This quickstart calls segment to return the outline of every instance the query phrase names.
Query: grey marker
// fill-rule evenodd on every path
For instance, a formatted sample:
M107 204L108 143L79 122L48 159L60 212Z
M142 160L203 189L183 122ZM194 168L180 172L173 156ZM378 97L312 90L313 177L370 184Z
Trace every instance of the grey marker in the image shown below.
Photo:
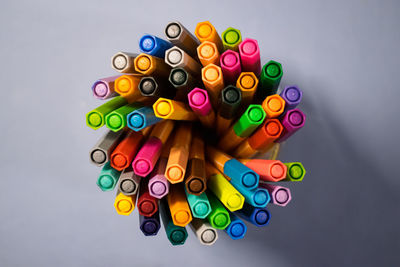
M194 218L190 224L190 226L194 233L195 233L201 244L206 245L213 245L216 241L218 239L218 235L216 229L213 228L209 223L202 219Z
M173 68L180 67L185 68L187 71L192 73L198 75L201 73L201 65L194 59L182 49L176 46L175 46L165 51L165 62Z
M175 21L173 21L168 24L165 29L165 34L168 40L173 44L181 48L194 58L198 57L197 56L197 52L196 49L199 45L200 43L196 37L187 29L179 22Z
M103 135L90 151L90 158L91 162L97 166L102 166L107 162L109 161L109 158L112 152L119 142L125 135L124 131L115 132L111 131L108 131L107 133Z
M121 172L117 187L119 191L125 195L129 196L130 195L134 195L137 193L140 181L140 177L136 176L131 166Z
M138 55L134 53L122 52L117 52L111 59L111 67L121 73L136 73L134 66L134 60L137 56Z

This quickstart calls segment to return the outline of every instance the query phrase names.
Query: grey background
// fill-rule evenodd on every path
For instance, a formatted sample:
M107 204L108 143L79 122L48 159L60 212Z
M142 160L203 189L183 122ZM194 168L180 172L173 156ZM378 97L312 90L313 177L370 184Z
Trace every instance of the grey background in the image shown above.
M2 1L0 16L1 139L0 250L0 266L166 266L174 263L179 266L391 266L399 265L400 234L398 157L400 132L398 115L399 91L400 3L394 1L229 1L140 1ZM243 36L258 38L264 63L271 58L282 62L284 69L282 85L297 84L305 91L302 108L308 116L306 127L287 142L280 157L285 161L303 161L308 173L303 183L291 185L294 199L287 208L270 207L272 218L269 227L258 229L250 226L246 239L234 242L221 231L219 241L212 247L202 247L192 234L184 246L171 247L162 229L158 236L145 238L139 230L137 214L128 217L118 216L113 207L114 193L101 193L95 183L99 170L88 162L88 151L103 131L90 130L84 123L84 114L100 103L91 97L90 87L95 78L113 75L109 60L111 55L120 50L133 52L138 50L137 40L144 32L163 36L163 26L172 19L179 20L193 31L197 22L210 19L220 33L229 26L240 28ZM216 7L208 11L203 5Z

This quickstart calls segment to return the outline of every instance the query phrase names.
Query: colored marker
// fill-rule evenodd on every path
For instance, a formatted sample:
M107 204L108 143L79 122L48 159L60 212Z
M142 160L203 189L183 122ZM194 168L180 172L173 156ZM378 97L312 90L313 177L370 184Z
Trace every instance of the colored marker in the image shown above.
M171 185L169 194L167 196L168 205L170 210L171 216L174 224L178 226L184 227L192 221L192 216L186 197L183 187L181 185L175 184L177 185Z
M190 149L189 160L187 167L185 182L185 188L188 193L195 195L200 195L206 190L207 186L207 180L205 170L204 142L199 133L195 129L193 132L193 136Z
M134 173L131 167L127 167L129 168L123 170L120 176L117 187L119 191L123 194L127 196L136 195L139 187L140 182L140 178L134 174Z
M140 38L139 43L139 48L141 52L160 58L164 58L165 54L165 51L171 47L173 45L169 42L153 35L145 34Z
M115 91L122 97L126 99L129 103L137 101L142 97L138 88L138 85L140 81L141 77L141 75L137 74L136 75L132 74L128 75L123 75L116 79L115 82Z
M239 192L245 197L245 202L253 206L253 207L264 208L271 200L269 193L265 188L260 187L252 190L242 189L244 188L238 188Z
M220 67L216 65L212 64L210 64L202 68L201 73L202 71L202 80L204 84L205 87L209 93L212 102L214 106L217 106L219 94L224 88L225 87L224 82L222 71Z
M211 212L211 207L207 196L205 192L199 195L193 195L189 193L185 190L187 199L188 202L193 216L195 218L199 218L203 219L207 217Z
M190 73L188 72L183 68L177 67L179 68L173 68L170 73L169 78L170 83L174 86L177 92L176 95L175 99L181 101L185 100L189 91L196 87L196 81Z
M122 138L125 136L126 132L122 131L116 132L111 131L107 131L98 141L93 147L90 151L90 154L89 152L91 162L97 166L102 166L107 162L109 161L109 158L112 152Z
M287 175L285 179L285 181L302 181L306 173L306 171L301 162L291 162L289 163L284 163L287 167Z
M188 95L188 99L189 105L193 111L194 113L198 115L198 117L203 125L208 128L212 128L214 126L215 118L215 114L210 101L207 91L199 88L194 88Z
M138 109L132 112L127 115L127 126L131 129L135 131L140 131L161 121L162 121L162 119L155 116L154 112L152 107L145 106Z
M114 206L118 214L127 216L131 214L135 207L136 197L136 195L130 195L128 196L123 194L122 192L118 192L116 197L115 199Z
M150 217L155 214L158 210L158 199L157 199L149 194L148 181L150 180L146 179L141 179L139 189L139 191L137 203L138 210L140 215L148 217Z
M276 92L279 86L283 73L281 64L275 61L271 60L264 65L261 72L259 81L260 85L256 93L256 100L261 101L270 95L276 94Z
M276 94L275 94L267 97L266 98L262 103L262 106L267 115L268 118L275 118L281 115L283 112L285 108L285 100L280 96Z
M229 85L221 91L221 95L220 99L221 99L219 108L216 121L217 123L217 133L220 135L224 134L228 129L236 115L239 107L242 100L240 90L234 86Z
M136 71L146 76L168 77L170 70L170 66L169 66L165 63L163 58L160 58L146 54L142 53L137 56L134 61Z
M299 103L301 102L302 98L302 91L298 86L294 85L290 86L286 86L282 92L281 91L280 95L285 101L285 110L288 110L296 108Z
M279 206L286 206L291 200L291 194L290 189L286 187L263 183L264 184L260 184L260 186L268 190L269 194L271 195L272 203Z
M224 207L218 199L211 193L210 192L207 196L212 210L207 217L207 219L212 227L223 230L224 229L229 225L231 221L230 220L229 213Z
M271 216L269 212L266 208L257 208L245 203L243 209L240 210L236 212L236 215L258 227L266 226L269 222Z
M177 21L173 21L168 24L165 29L165 34L167 38L168 42L169 41L174 45L179 47L184 50L193 57L197 56L196 55L196 48L200 43L194 35L179 22Z
M145 236L153 236L157 235L161 225L160 222L160 218L158 210L156 213L155 213L151 216L144 216L140 214L139 215L140 230L142 231Z
M185 176L186 168L188 160L191 141L192 135L192 128L191 124L187 123L181 123L178 127L175 133L174 140L171 147L166 168L165 175L169 182L173 184L182 182Z
M122 97L115 97L104 104L94 109L86 114L86 125L95 130L96 130L102 127L105 123L105 116L109 113L118 108L126 104L127 104L127 100Z
M140 92L142 96L149 97L162 97L169 98L171 99L175 97L176 91L169 83L165 82L165 80L158 78L147 76L141 79L138 86Z
M211 163L221 172L222 172L231 179L230 181L232 185L236 188L243 187L249 190L257 188L259 180L259 175L252 170L241 163L237 160L232 158L228 155L223 152L216 149L210 146L207 146L207 156Z
M261 105L255 105L253 104L248 106L246 110L239 119L225 134L220 140L218 144L218 148L222 148L226 151L230 151L240 144L244 139L252 134L256 130L258 126L262 124L266 116L266 114L263 109Z
M200 73L201 69L201 65L194 59L189 55L182 49L176 46L174 46L166 51L165 62L173 68L180 67L184 68L188 71L196 75Z
M173 223L169 208L166 202L166 198L160 200L160 212L166 234L168 239L171 243L173 245L183 245L188 237L188 233L184 227L177 226Z
M159 158L161 154L162 145L166 142L172 131L174 126L174 121L167 120L160 123L156 124L151 132L149 137L144 144L140 149L132 163L133 171L134 169L135 174L140 176L145 177L151 173Z
M287 111L281 120L281 123L283 127L283 131L279 138L274 142L276 142L281 143L286 140L304 126L306 118L305 114L300 110L298 108Z
M197 54L200 61L203 66L207 66L208 64L212 64L219 65L220 54L215 43L209 42L210 41L205 41L200 44L197 48Z
M194 218L191 224L190 225L191 228L202 245L213 245L216 241L218 239L218 235L217 230L212 227L211 226L207 221L200 219Z
M131 163L140 145L144 135L140 132L136 132L130 131L126 137L119 143L112 153L110 159L111 166L115 169L121 171L127 168Z
M228 50L238 51L238 47L239 45L242 41L241 33L240 30L229 27L222 33L222 41L224 49L224 50Z
M114 86L115 81L119 76L114 76L110 77L104 78L98 80L92 85L92 89L93 95L95 98L103 100L111 98L117 95L115 91Z
M164 174L167 162L167 158L160 158L156 166L150 175L150 179L148 185L150 195L156 198L160 199L167 195L169 191L169 183Z
M207 185L208 187L225 207L232 212L241 209L245 200L243 196L218 170L213 167L207 162L206 167L208 180Z
M135 110L142 107L142 105L143 104L135 102L137 103L128 104L121 107L111 112L105 116L106 127L115 132L122 130L127 124L127 115Z
M287 174L287 168L285 164L278 160L253 159L241 159L240 162L241 162L254 171L259 174L261 180L268 182L277 182L282 180L286 178Z
M117 52L111 59L111 67L117 71L121 73L133 73L135 72L134 65L134 60L137 56L137 54L135 53L121 52Z
M204 21L206 22L201 22L197 24L195 31L196 36L202 44L205 41L209 41L215 43L219 51L222 53L223 49L223 46L222 41L215 28L209 21Z
M228 226L228 227L223 230L234 240L241 239L245 236L245 235L247 231L247 227L242 220L232 213L230 213L230 218L231 222Z
M197 120L197 117L195 113L193 113L187 105L181 102L168 99L164 98L159 98L153 105L153 109L156 116L157 117L164 119L177 120L186 120L190 121Z
M236 87L240 89L241 90L243 107L247 107L252 102L258 86L258 80L256 76L253 72L242 72L239 76L236 82Z
M246 38L239 45L239 51L241 62L242 67L242 71L247 72L253 72L257 77L260 76L261 70L260 51L259 46L257 40Z
M112 168L109 162L107 162L103 167L97 180L97 184L102 191L109 191L113 190L118 181L121 172L116 170Z
M237 79L239 76L241 72L241 67L240 62L239 53L235 52L231 50L227 50L221 55L220 60L220 64L224 79L225 84L235 84Z

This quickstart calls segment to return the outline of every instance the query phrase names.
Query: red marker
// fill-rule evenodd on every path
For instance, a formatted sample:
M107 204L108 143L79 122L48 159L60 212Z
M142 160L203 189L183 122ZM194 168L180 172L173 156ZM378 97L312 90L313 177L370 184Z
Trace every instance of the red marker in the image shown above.
M241 162L246 166L254 171L259 174L261 180L269 182L277 182L282 180L286 178L287 170L287 166L280 161L278 160L253 159L240 159L240 163Z
M139 190L139 195L137 203L138 211L139 209L139 214L143 216L150 217L155 214L158 210L158 202L156 198L150 195L149 191L148 184L149 179L141 179Z

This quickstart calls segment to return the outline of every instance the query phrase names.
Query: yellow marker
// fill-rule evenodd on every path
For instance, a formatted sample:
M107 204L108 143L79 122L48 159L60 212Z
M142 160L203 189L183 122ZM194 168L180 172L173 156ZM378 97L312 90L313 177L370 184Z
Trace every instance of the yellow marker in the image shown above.
M167 197L168 204L173 222L174 225L184 227L192 221L192 216L189 205L187 201L185 192L181 184L177 184L175 185L171 185L169 189L169 193Z
M136 202L136 195L131 195L127 196L120 192L119 192L115 199L114 206L118 214L123 215L128 215L134 210Z
M219 52L222 53L224 50L222 40L220 36L218 34L215 28L209 21L204 21L206 22L201 22L197 24L195 31L195 34L201 43L205 41L209 41L215 43L217 47Z
M210 64L202 68L202 80L205 87L209 93L210 98L213 105L215 108L218 104L218 99L221 92L224 88L224 81L221 68L218 66L214 64Z
M143 53L137 56L134 61L135 69L137 72L141 73L146 76L157 76L168 77L170 72L171 67L164 62L164 59L153 56Z
M161 118L165 119L178 120L182 120L193 121L198 119L198 118L194 112L192 112L188 106L181 102L168 99L164 98L159 98L153 105L153 110L155 114L155 116Z
M258 86L258 80L254 73L252 72L242 72L238 78L237 80L236 87L240 89L241 91L242 102L242 106L246 107L252 102L253 98Z

